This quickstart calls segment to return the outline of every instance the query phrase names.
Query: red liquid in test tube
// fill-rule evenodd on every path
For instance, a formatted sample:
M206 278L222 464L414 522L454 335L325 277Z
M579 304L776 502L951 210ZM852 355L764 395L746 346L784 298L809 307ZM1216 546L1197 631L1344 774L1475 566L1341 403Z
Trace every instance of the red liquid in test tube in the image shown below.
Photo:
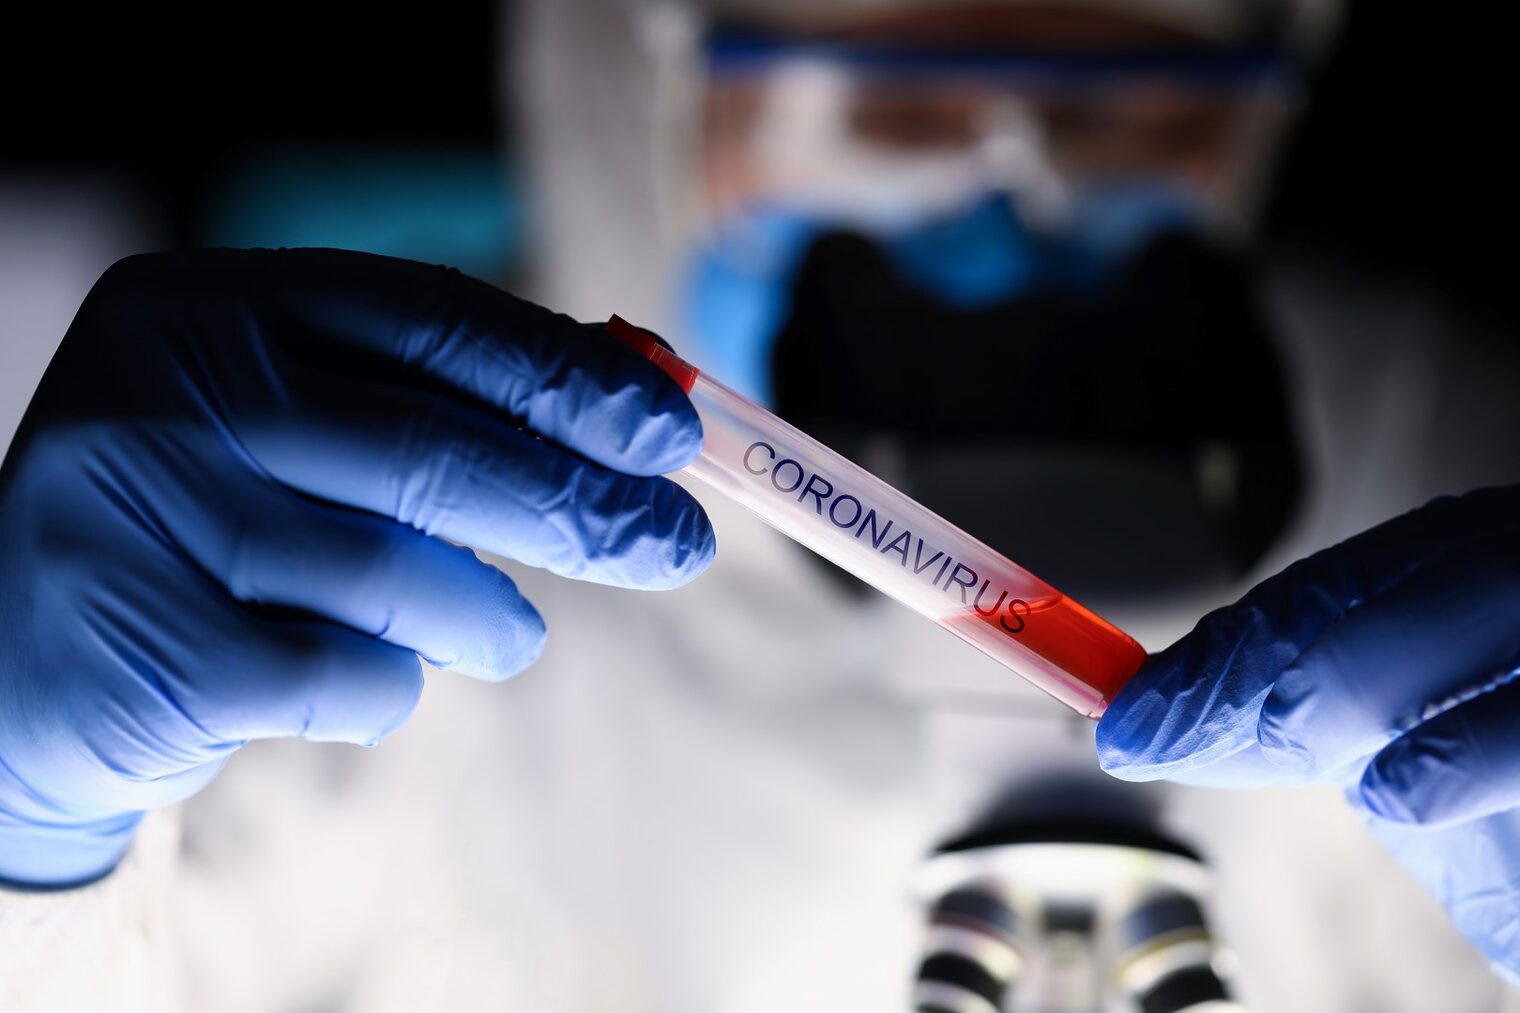
M961 629L986 630L1015 642L1023 649L1045 660L1093 691L1094 698L1106 706L1145 659L1145 651L1138 643L1077 602L1062 594L1031 602L1025 620L1016 634L1010 631L1004 615L987 616L973 609L958 613L940 622L959 634Z

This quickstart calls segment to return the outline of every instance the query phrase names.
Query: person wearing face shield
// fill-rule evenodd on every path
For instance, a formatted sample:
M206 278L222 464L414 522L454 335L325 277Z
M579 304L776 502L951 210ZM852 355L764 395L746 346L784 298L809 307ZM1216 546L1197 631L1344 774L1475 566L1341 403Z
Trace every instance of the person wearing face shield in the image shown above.
M1370 265L1305 244L1256 251L1246 242L1293 90L1255 47L1179 47L1176 38L1252 39L1251 5L1101 4L1104 59L1031 61L1018 43L995 70L969 57L995 49L999 20L964 8L825 18L734 4L726 34L655 18L648 37L678 54L648 72L658 92L704 125L700 143L681 135L702 171L658 192L665 214L682 288L664 319L686 354L975 532L1004 534L1000 547L1159 648L1181 637L1197 616L1292 562L1442 494L1514 481L1515 357L1484 324L1414 278L1390 284ZM1270 780L1209 754L1186 758L1232 720L1227 753L1241 752L1272 674L1230 668L1235 646L1300 643L1269 623L1250 626L1251 597L1219 619L1257 637L1213 635L1214 620L1136 678L1133 723L1122 702L1100 730L1103 765L1132 780L1180 774L1227 790L1171 789L1162 796L1191 838L1241 871L1219 887L1236 902L1225 929L1250 955L1241 972L1268 1008L1339 1008L1354 1002L1348 980L1379 981L1380 1007L1485 1008L1496 987L1482 965L1504 968L1503 896L1485 891L1503 842L1480 828L1442 860L1437 833L1392 848L1447 904L1474 951L1436 918L1408 877L1394 870L1332 790L1287 796L1228 790L1323 779L1313 768ZM969 693L986 710L1004 689L969 666L946 667L918 654L923 670L903 676L933 742L921 756L944 792L935 802L964 820L1023 770L1071 758L1045 740L1022 752L963 711ZM1503 668L1485 663L1419 690L1419 679L1374 698L1363 758L1398 729L1476 694L1487 709ZM1328 908L1380 912L1412 952L1443 953L1462 971L1424 974L1365 949L1376 935L1334 932ZM1021 41L1038 21L1067 57L1082 5L1001 5ZM600 224L555 237L567 267L576 249L615 260L615 232ZM940 16L970 24L977 44L948 55L932 46ZM1138 34L1169 37L1168 57L1121 66ZM1347 681L1328 719L1345 724L1358 696ZM1176 701L1176 737L1147 740ZM1320 586L1286 579L1268 593L1284 597ZM1388 842L1407 832L1379 815L1373 831ZM546 31L572 33L570 21L539 12ZM1353 664L1371 678L1385 663L1365 654ZM1474 893L1451 879L1450 867L1472 871ZM1340 614L1329 605L1308 638ZM1494 906L1480 911L1466 897L1492 896ZM561 223L585 213L565 200ZM1173 768L1150 764L1152 744Z
M1273 540L1295 493L1296 474L1271 352L1240 307L1239 283L1203 250L1186 247L1209 223L1208 144L1197 135L1156 175L1093 170L1069 153L1070 91L1053 100L1043 80L1017 89L1047 143L1049 180L1020 158L1012 195L994 194L950 211L929 181L949 175L918 152L899 153L897 165L876 146L882 187L861 203L788 207L785 195L718 242L696 278L697 333L739 319L755 328L731 346L774 341L770 362L783 411L825 431L897 432L906 438L910 488L915 450L935 462L918 466L925 488L940 493L945 474L936 437L949 436L963 458L968 444L1002 431L1009 440L1124 438L1150 444L1219 442L1233 450L1238 514L1214 521L1228 572L1243 574ZM1297 563L1211 616L1138 675L1098 728L1103 767L1132 781L1168 777L1229 788L1320 782L1342 785L1375 834L1446 906L1454 924L1505 978L1520 975L1520 951L1515 951L1510 843L1515 779L1503 744L1513 725L1506 696L1515 670L1506 533L1515 501L1514 490L1494 490L1431 505ZM1190 554L1159 538L1157 563L1115 544L1090 554L1144 572L1182 576ZM912 348L927 335L952 336L960 353L902 371L880 347ZM865 107L898 53L874 39L855 99ZM748 236L775 258L748 275L751 312L734 312L722 299L743 300L746 251L726 245ZM1251 65L1185 65L1171 69L1210 75L1217 90ZM1123 524L1082 516L1080 538L1090 545ZM803 138L777 145L777 175L785 182ZM1473 455L1473 476L1513 481L1512 471ZM1084 556L1065 545L1042 569L1059 574ZM1177 515L1151 509L1123 485L1125 514ZM968 467L983 497L991 469L984 458ZM947 105L974 88L975 68L965 69ZM1037 515L1041 535L1059 540L1060 521ZM768 109L760 110L757 147L764 163ZM1001 503L998 521L1018 528L1020 516ZM992 190L992 172L966 188ZM927 199L916 218L907 194ZM795 67L796 86L817 69ZM992 375L966 377L968 361Z
M223 452L203 475L190 437L165 442L154 462L179 494L132 515L149 561L180 537L204 582L223 574L257 608L251 624L315 666L311 687L347 686L349 648L382 656L384 677L306 701L228 665L206 740L207 712L159 713L148 750L103 755L141 793L199 788L232 746L267 733L369 741L414 702L416 653L475 675L502 676L538 653L538 613L563 630L530 675L501 690L434 678L413 722L361 762L342 747L256 741L186 808L179 849L153 816L121 868L98 884L58 894L6 894L8 1005L96 1008L165 1008L176 983L190 1008L810 1009L904 1009L921 925L901 886L921 855L1032 763L1091 768L1092 740L942 642L713 503L725 550L705 580L651 600L620 588L679 583L705 564L712 548L693 502L652 474L678 466L692 432L668 385L582 328L456 278L387 264L251 256L198 265L192 307L210 315L242 299L230 325L249 367L233 378L205 370L188 326L151 327L144 292L184 305L150 263L126 264L92 305L136 305L137 344L169 363L175 402L118 368L47 388L45 437L86 416L81 405L177 404ZM894 16L811 26L800 69L772 36L699 34L666 7L544 2L521 12L530 127L550 242L536 297L588 320L619 313L661 328L717 374L769 402L974 531L1004 531L1006 551L1097 603L1165 600L1162 618L1115 612L1157 646L1196 602L1293 551L1292 517L1318 537L1352 512L1305 500L1299 477L1327 469L1283 390L1301 347L1281 340L1252 299L1239 259L1199 236L1230 223L1209 116L1174 95L1131 111L1148 129L1115 126L1077 99L1092 81L1205 82L1251 93L1269 67L1190 46L1185 60L1117 57L1138 39L1246 31L1199 14L1077 18L1096 56L1029 62L1029 15L1002 24L995 67L968 66L919 41L930 26L985 42L993 22ZM1216 720L1177 691L1214 656L1198 649L1147 671L1100 739L1108 766L1189 750ZM1324 997L1379 994L1364 970L1387 955L1336 944L1311 919L1291 927L1327 951L1274 966L1270 946L1246 952L1262 1008L1345 1008ZM385 478L342 418L389 419L421 396L435 416L481 424L491 436L444 473ZM131 821L91 796L76 801L103 838L81 864L68 821L27 813L53 842L8 850L14 884L84 880L113 858ZM705 66L713 220L696 243L675 154L694 60ZM1431 1008L1419 970L1456 967L1440 986L1449 1005L1468 966L1435 940L1397 981L1408 1008ZM56 803L62 783L45 748L8 781L7 809ZM416 527L564 575L608 578L574 589L508 561L515 585L468 555L408 534ZM372 541L395 539L442 580L346 571ZM90 446L87 491L114 505L134 481L107 444ZM1123 738L1127 715L1164 710L1202 715L1165 743ZM92 499L13 496L12 514L51 530ZM510 648L482 656L419 637L481 620ZM853 40L893 49L875 89L858 88ZM313 427L282 434L260 409L285 400L313 406ZM1142 160L1133 144L1158 132L1214 169L1180 174L1175 144ZM248 514L228 534L200 504L230 489ZM179 619L226 603L210 592L176 602L166 579L161 612ZM27 451L13 488L31 492L59 458ZM935 372L905 350L963 351L973 367ZM399 310L426 302L453 327L391 326ZM365 336L383 333L397 345L366 346L362 375L330 375ZM322 466L313 432L341 440L350 471ZM1181 794L1196 831L1232 811ZM504 496L528 508L509 526L474 508ZM1282 837L1261 836L1240 861L1268 870ZM101 647L130 662L132 643L81 635L59 649ZM1335 899L1395 895L1375 874ZM940 148L971 137L988 142L971 163ZM140 709L109 707L99 727L120 731ZM1003 75L1018 71L1068 86L1013 88ZM739 158L723 137L737 133L769 155ZM415 450L444 427L417 424L400 443ZM58 715L57 697L34 696L25 715ZM1382 443L1339 443L1337 467ZM1268 904L1239 914L1284 932ZM1250 378L1226 395L1209 384L1230 371ZM717 113L758 103L758 126ZM1133 552L1152 551L1170 567L1136 567ZM318 705L372 699L374 713ZM330 536L302 549L316 516Z

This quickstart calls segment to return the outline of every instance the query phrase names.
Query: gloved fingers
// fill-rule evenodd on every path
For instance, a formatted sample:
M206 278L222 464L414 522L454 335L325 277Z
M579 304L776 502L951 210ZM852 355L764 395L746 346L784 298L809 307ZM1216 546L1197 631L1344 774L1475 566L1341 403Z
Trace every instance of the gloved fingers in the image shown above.
M1484 538L1513 524L1520 501L1520 490L1495 489L1439 500L1299 561L1257 585L1238 602L1210 613L1181 641L1150 659L1114 699L1097 728L1100 761L1107 772L1131 781L1177 776L1257 748L1261 709L1278 678L1319 637L1351 609L1397 585L1404 575L1446 551L1452 543Z
M1370 816L1367 826L1384 847L1442 903L1455 927L1485 956L1502 976L1520 985L1520 809L1513 809L1478 820L1441 827L1417 826Z
M1265 763L1257 746L1261 709L1276 680L1306 646L1364 594L1364 566L1352 561L1354 555L1376 556L1368 547L1373 541L1392 541L1401 525L1395 524L1358 536L1367 541L1356 547L1344 542L1298 562L1256 586L1238 602L1207 614L1185 638L1149 659L1118 694L1099 723L1097 738L1100 760L1106 771L1126 780L1149 780L1175 776L1249 752L1253 757L1249 764Z
M296 608L414 651L435 666L490 681L508 678L534 662L542 652L546 631L542 618L505 573L479 560L469 549L449 544L386 518L307 501L281 488L279 509L258 511L226 548L226 558L211 563L235 598L245 603Z
M599 465L447 398L363 380L332 386L325 398L306 400L301 411L245 427L244 444L274 478L312 496L389 517L417 529L571 577L622 587L658 589L683 585L706 568L716 545L706 514L690 494L666 478L629 476Z
M279 280L278 295L283 310L297 320L296 341L306 341L311 330L390 362L427 388L445 387L607 467L630 474L655 475L680 470L697 455L703 438L700 421L684 392L668 375L611 337L602 326L582 324L452 270L401 260L332 250L248 251Z
M1276 636L1272 617L1264 610L1241 603L1207 614L1189 635L1147 661L1113 700L1097 726L1096 743L1101 767L1110 774L1125 780L1146 781L1186 774L1227 760L1232 768L1261 764L1255 731L1260 708L1278 666L1287 662L1294 651Z
M1371 812L1393 822L1433 825L1470 821L1520 807L1520 681L1511 681L1474 697L1418 725L1382 749L1367 768L1360 782L1360 800ZM1512 678L1520 667L1511 667Z
M1520 569L1509 538L1496 535L1479 546L1450 552L1408 569L1404 579L1353 608L1323 632L1279 677L1262 708L1259 732L1265 758L1310 779L1374 753L1423 718L1481 690L1507 674L1514 663L1517 644L1516 617L1520 617Z
M198 671L182 680L179 705L215 740L230 742L286 737L371 745L398 728L416 707L424 683L417 653L340 626L324 622L271 619L244 612L237 635L220 637L197 656Z

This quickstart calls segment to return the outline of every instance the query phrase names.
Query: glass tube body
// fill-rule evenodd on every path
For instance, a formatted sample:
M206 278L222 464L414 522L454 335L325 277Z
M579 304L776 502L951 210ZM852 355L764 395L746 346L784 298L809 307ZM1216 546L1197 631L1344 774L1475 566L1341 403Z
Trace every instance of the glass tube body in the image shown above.
M1083 715L1096 719L1146 655L1132 638L995 551L760 406L678 360L686 372L680 375L704 424L704 450L686 472L754 512L768 524L996 659Z

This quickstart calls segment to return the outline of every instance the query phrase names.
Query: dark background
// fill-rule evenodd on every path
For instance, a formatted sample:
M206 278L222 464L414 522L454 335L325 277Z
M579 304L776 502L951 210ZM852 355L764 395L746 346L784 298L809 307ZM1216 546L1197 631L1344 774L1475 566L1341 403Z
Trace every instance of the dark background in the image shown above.
M7 166L52 170L80 166L121 171L157 200L176 243L193 243L208 185L244 154L266 144L305 140L503 144L501 89L502 11L496 3L450 3L398 14L367 5L230 4L188 12L99 11L58 5L8 14L0 79L7 102L1 156ZM1513 245L1520 222L1513 193L1520 165L1511 136L1510 42L1494 8L1443 8L1378 0L1353 0L1335 55L1314 84L1311 110L1290 150L1267 221L1269 240L1311 235L1391 267L1424 273L1512 325L1520 322L1520 288L1511 279Z
M157 201L178 244L194 242L209 186L244 156L272 145L303 141L490 145L502 139L498 4L457 2L386 10L379 5L271 3L225 3L170 13L123 9L87 11L60 4L18 15L20 27L0 30L8 39L0 66L7 107L3 158L10 165L58 170L77 165L123 172Z

